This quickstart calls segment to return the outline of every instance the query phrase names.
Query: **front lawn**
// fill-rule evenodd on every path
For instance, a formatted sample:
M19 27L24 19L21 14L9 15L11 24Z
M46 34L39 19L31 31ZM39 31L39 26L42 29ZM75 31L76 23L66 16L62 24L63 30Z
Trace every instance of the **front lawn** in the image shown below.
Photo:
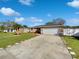
M20 35L14 35L14 33L0 33L0 48L4 48L8 46L8 45L12 45L16 43L18 43L22 41L27 40L35 36L37 36L33 33L24 33Z
M77 59L79 59L79 40L73 37L65 36L64 37L65 42L69 45L68 46L72 48L72 49L76 54Z

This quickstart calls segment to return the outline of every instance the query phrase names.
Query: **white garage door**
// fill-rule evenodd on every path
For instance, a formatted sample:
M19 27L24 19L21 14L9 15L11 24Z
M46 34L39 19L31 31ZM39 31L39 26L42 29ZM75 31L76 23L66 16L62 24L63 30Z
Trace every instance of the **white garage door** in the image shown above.
M58 28L43 28L42 31L43 34L51 34L56 35L58 32Z

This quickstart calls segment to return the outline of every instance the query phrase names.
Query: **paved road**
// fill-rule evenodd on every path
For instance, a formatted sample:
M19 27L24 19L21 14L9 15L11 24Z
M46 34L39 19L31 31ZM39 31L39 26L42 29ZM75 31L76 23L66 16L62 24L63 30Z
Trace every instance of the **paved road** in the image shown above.
M34 38L30 39L32 40L27 40L21 43L22 44L17 44L11 47L7 48L3 50L4 49L0 49L0 59L72 59L71 56L65 46L63 42L59 36L47 35L41 35L39 36L38 36Z

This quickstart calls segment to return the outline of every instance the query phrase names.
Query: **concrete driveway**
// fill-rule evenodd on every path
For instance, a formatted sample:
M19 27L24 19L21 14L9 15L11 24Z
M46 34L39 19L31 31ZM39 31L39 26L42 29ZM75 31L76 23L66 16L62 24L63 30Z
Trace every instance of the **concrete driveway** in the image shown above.
M63 42L59 36L47 35L41 35L39 36L38 36L29 40L27 40L21 43L22 44L17 44L11 47L7 48L3 50L4 49L0 49L0 59L72 59L72 58L67 49Z

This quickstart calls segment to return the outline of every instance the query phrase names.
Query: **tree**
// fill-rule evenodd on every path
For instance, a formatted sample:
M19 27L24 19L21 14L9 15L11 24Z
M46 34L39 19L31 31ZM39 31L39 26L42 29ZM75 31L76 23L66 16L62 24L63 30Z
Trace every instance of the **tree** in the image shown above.
M0 31L2 32L5 28L3 25L1 26L0 27Z
M2 32L6 27L5 26L5 22L0 22L0 31Z
M29 27L27 25L23 25L24 29L25 28Z
M49 22L47 22L46 25L53 25L53 21Z
M53 20L53 24L58 25L64 25L65 24L65 20L61 18L58 18Z
M47 24L45 25L64 25L65 24L65 20L61 18L55 18L57 19L53 19L53 21L45 23Z
M24 27L20 24L16 23L15 23L13 26L14 29L16 29L16 35L22 34L21 33L21 31L19 29Z
M24 27L20 24L16 23L13 25L13 28L17 30L18 29Z

